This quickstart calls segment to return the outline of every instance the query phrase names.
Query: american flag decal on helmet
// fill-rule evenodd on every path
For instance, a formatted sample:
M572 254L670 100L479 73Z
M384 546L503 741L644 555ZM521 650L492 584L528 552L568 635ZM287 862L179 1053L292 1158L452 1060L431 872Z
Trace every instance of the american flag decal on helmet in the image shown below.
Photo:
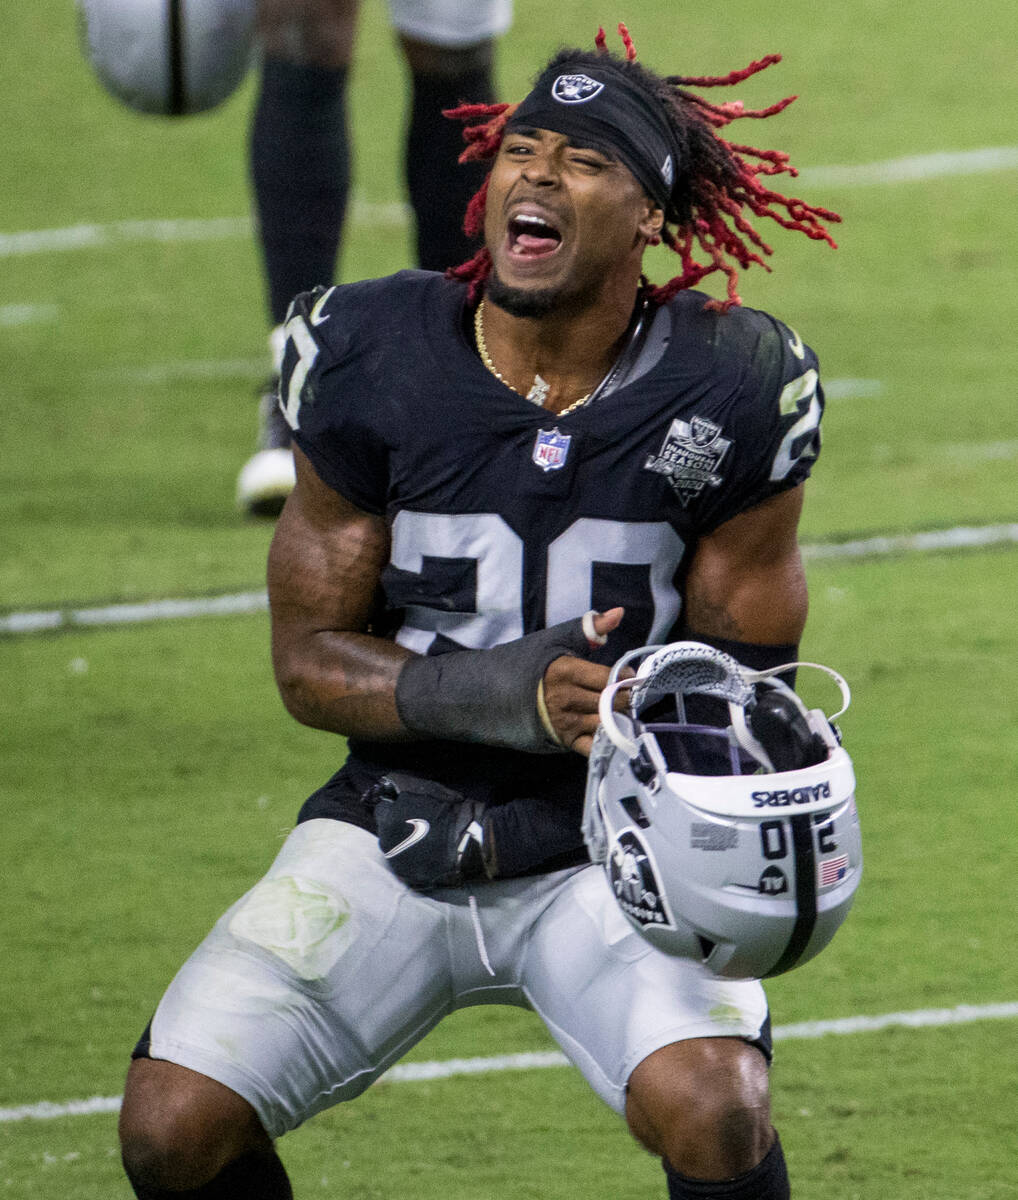
M838 882L844 878L847 872L849 860L847 855L842 855L837 857L820 861L819 882L820 887L829 886Z

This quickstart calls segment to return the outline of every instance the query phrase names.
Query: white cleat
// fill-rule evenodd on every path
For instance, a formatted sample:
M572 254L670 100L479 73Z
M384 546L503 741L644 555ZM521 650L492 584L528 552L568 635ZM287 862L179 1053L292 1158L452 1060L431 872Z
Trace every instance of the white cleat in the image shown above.
M287 497L295 486L295 469L290 444L291 432L279 406L279 373L286 340L284 328L279 325L268 335L273 372L259 398L258 419L259 423L258 450L244 465L238 477L236 495L237 504L241 511L252 517L276 518L280 512Z
M251 516L272 518L278 515L295 484L295 470L292 451L288 448L276 447L258 451L244 465L239 475L237 485L237 504L241 510Z

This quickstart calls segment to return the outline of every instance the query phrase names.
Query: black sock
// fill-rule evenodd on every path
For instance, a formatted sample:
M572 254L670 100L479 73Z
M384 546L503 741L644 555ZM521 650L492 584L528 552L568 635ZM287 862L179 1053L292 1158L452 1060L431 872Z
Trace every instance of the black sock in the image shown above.
M262 66L261 86L251 128L250 161L272 324L281 324L290 301L299 292L333 281L350 180L350 158L345 99L347 69L295 64L267 57Z
M283 1165L273 1150L247 1153L226 1166L214 1179L199 1188L182 1192L150 1187L130 1179L138 1200L293 1200L293 1193Z
M408 191L417 226L417 261L421 268L440 271L466 261L477 249L462 232L463 219L469 201L482 184L488 168L487 164L459 164L457 159L465 148L461 123L443 116L442 111L465 102L488 103L494 97L491 69L486 67L448 78L419 75L412 76L412 101L406 148L406 172Z
M789 1200L790 1188L784 1156L779 1138L775 1135L774 1143L762 1161L747 1173L733 1180L717 1182L690 1179L676 1172L667 1162L663 1164L667 1176L669 1200Z

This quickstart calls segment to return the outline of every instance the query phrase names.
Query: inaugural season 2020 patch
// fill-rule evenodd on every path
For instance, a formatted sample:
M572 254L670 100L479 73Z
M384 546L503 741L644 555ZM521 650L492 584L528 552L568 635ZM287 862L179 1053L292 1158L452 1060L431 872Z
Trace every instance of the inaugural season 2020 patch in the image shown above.
M723 481L719 468L732 442L721 436L721 427L708 419L694 415L689 422L678 419L672 421L659 452L648 456L643 468L665 476L685 506L708 486L717 487Z

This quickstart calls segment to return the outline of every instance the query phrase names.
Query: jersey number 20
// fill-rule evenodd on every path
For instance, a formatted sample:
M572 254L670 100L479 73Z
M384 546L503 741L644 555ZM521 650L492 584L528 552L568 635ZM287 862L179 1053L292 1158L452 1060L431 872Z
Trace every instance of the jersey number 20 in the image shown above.
M468 649L483 649L524 636L524 543L499 514L437 514L403 510L393 523L391 558L393 567L422 576L437 559L472 560L476 565L475 612L455 612L419 605L409 606L397 642L423 654L439 633ZM547 551L544 623L546 627L582 614L592 607L593 568L598 563L647 567L654 615L647 639L651 642L665 639L678 618L681 602L674 580L685 546L672 527L664 522L639 523L580 517L552 542Z

